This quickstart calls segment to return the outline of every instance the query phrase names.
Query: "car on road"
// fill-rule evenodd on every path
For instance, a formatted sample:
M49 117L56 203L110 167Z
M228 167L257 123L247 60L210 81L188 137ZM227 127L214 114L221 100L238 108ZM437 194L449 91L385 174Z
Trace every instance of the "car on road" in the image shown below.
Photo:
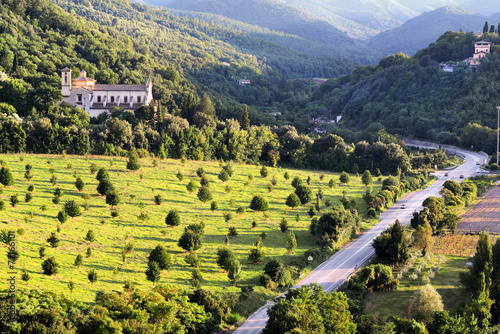
M444 176L447 177L450 175L447 173L446 172Z
M480 165L480 162L476 162L476 165Z
M460 175L459 178L463 179L464 177L464 175Z
M401 207L401 209L406 209L406 205L404 204L402 204Z

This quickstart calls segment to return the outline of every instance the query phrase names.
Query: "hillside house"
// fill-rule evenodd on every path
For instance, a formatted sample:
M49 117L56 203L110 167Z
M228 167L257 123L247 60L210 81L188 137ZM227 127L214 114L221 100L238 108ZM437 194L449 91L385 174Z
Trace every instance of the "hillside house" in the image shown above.
M244 87L245 86L250 84L251 83L250 80L245 79L242 79L238 80L238 83L239 85Z
M85 71L81 71L80 76L74 79L71 78L72 69L66 68L61 71L63 101L79 107L87 111L91 117L96 117L101 113L115 107L131 110L135 110L141 106L150 104L153 99L152 92L152 80L148 78L145 85L127 85L97 84L94 79L87 77Z
M492 43L487 41L477 41L479 42L475 42L475 52L473 56L466 59L463 61L466 63L472 68L476 68L480 63L481 59L486 57L490 52Z

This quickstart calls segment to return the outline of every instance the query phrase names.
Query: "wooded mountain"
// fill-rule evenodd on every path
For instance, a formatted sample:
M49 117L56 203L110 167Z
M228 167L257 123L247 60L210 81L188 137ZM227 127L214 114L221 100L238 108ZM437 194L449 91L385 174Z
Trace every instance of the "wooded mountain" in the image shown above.
M481 31L487 18L468 10L458 7L447 6L423 14L409 20L401 26L394 29L383 32L376 36L370 39L368 45L372 48L386 55L402 52L411 56L420 49L424 48L434 41L446 31L458 31L462 28L466 32L477 31Z
M429 139L439 143L462 143L489 152L495 151L496 106L500 104L500 54L499 50L500 38L497 33L488 34L478 37L472 33L447 32L427 48L421 50L411 58L402 54L392 55L382 59L377 66L358 67L351 75L327 82L316 91L309 105L309 110L327 109L332 115L343 115L343 125L356 130L383 125L390 133L398 133L405 136ZM476 72L463 63L452 73L447 73L440 70L439 63L448 61L459 62L474 54L474 42L482 39L493 42L492 54L482 61Z
M347 51L354 56L362 54L367 54L368 50L341 31L328 23L297 7L287 5L283 3L273 0L249 0L245 1L205 0L175 0L165 4L170 8L188 11L193 11L211 13L220 15L246 23L300 37L304 39L329 45L333 45L337 47L338 53L342 51ZM159 4L163 1L154 1L154 4Z

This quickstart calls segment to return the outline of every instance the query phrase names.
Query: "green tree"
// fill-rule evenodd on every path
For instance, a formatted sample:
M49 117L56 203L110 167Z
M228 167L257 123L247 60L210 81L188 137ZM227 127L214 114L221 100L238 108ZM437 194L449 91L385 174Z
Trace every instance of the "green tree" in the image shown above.
M97 173L96 178L99 182L105 180L110 180L110 177L108 172L106 168L100 168L98 172Z
M78 254L75 260L74 265L79 268L80 268L83 262L83 256L80 254Z
M82 177L78 177L75 182L75 187L79 190L77 191L82 191L84 189L85 185L84 181L80 178Z
M373 180L372 181L372 176L369 170L365 170L364 174L363 172L362 181L364 185L365 183L365 186L372 184Z
M469 293L472 295L473 299L477 299L483 290L489 292L492 283L491 276L493 269L493 256L492 247L489 234L484 232L479 234L479 239L476 248L476 252L472 260L472 266L469 267L469 271L460 274L460 278L461 282ZM481 279L481 275L483 275L484 279Z
M228 269L228 275L227 273L228 278L233 285L236 286L238 282L242 279L242 267L239 261L235 258L234 257Z
M110 191L106 193L105 198L106 204L110 205L112 208L120 203L120 198L119 194L115 191Z
M293 254L295 249L297 245L296 237L294 232L289 232L287 236L287 239L286 248L289 254Z
M315 285L303 286L297 289L288 291L284 298L275 303L269 311L269 319L262 333L267 334L306 333L333 333L352 334L356 332L356 324L350 311L347 297L341 292L332 292L328 294L324 292L322 287Z
M246 103L244 106L243 104L244 109L240 121L241 129L247 131L250 129L250 121L248 112Z
M203 235L197 231L193 230L188 226L189 227L186 227L184 232L181 236L178 242L178 246L189 252L193 252L201 248L203 241Z
M94 242L96 240L95 235L92 229L89 229L86 235L85 240L86 240L90 242Z
M107 178L103 178L105 179L100 180L97 187L97 192L101 195L106 195L107 193L114 192L114 187L110 180Z
M187 191L191 193L195 191L197 188L197 187L196 183L192 180L190 180L188 184L186 186Z
M9 168L5 167L1 167L0 170L0 183L5 186L10 186L14 185L14 179L12 174Z
M55 232L51 232L51 236L47 239L47 242L52 246L50 247L56 248L58 247L60 243L60 239L57 236Z
M128 157L129 159L127 163L126 168L129 170L135 171L140 169L141 167L139 160L139 158L136 150L134 149L133 149L128 152Z
M81 215L81 212L80 205L73 200L68 200L64 205L64 210L67 214L69 216L73 218Z
M88 275L88 279L91 283L92 285L96 282L98 278L98 274L96 270L93 268L89 271Z
M228 271L230 266L233 261L235 257L234 254L231 249L230 250L227 246L223 246L217 250L217 257L216 262L219 266L220 267L226 271Z
M489 25L488 21L486 21L484 26L483 29L483 34L488 33Z
M175 209L171 210L170 210L165 219L165 221L166 225L171 226L176 226L180 225L181 221L179 212Z
M55 257L52 257L48 258L42 262L42 266L43 272L44 274L49 276L54 275L58 273L59 264L56 260Z
M61 224L63 224L67 221L68 215L64 210L62 210L58 212L57 217L57 218Z
M169 269L172 264L172 260L171 255L167 253L166 249L162 246L158 244L151 252L148 257L148 261L151 262L156 262L161 270L164 270Z
M206 201L210 201L213 199L212 195L210 191L207 187L202 186L199 190L197 195L198 199L204 203L208 202Z
M250 209L254 210L255 211L260 211L264 212L268 210L269 209L269 205L267 200L262 196L261 195L257 195L253 197L250 204Z
M431 284L427 284L419 290L415 292L410 303L410 316L414 319L418 321L431 322L432 319L435 312L444 310L444 305L441 296L435 289Z
M375 253L378 259L392 265L403 263L409 258L409 254L411 243L411 239L405 227L401 224L399 220L397 220L372 242L375 250Z
M300 206L301 202L299 197L298 197L296 193L292 193L287 197L286 201L286 205L292 208L293 209L299 206Z
M266 166L262 166L261 170L260 171L261 176L264 178L266 178L267 177L269 173L267 168Z
M312 192L310 188L304 185L298 185L295 190L295 194L299 197L301 204L306 204L312 201Z
M262 262L262 261L265 256L265 252L262 241L259 237L259 240L251 247L248 258L248 261L254 264L256 264Z
M219 173L218 178L223 182L225 182L229 180L229 176L225 170L223 170Z
M349 183L350 179L349 175L347 174L349 173L343 172L342 172L339 178L339 180L342 184L346 184Z

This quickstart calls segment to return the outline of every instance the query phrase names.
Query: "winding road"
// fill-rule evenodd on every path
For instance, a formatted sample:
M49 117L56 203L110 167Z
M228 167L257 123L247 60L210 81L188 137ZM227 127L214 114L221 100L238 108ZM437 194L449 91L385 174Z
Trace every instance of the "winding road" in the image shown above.
M438 196L444 182L451 179L460 182L466 178L479 174L480 164L484 163L485 158L483 155L449 146L444 148L465 158L463 164L451 171L439 171L434 174L439 178L426 189L407 194L395 204L380 215L380 222L350 243L316 268L297 284L293 288L314 283L322 284L326 292L334 291L340 286L355 272L355 268L360 267L375 254L371 242L398 218L404 224L408 224L414 211L420 211L424 200L430 196ZM272 302L259 309L253 314L239 327L232 334L256 334L261 333L267 322L268 318L267 311ZM406 145L429 147L436 147L435 144L417 142ZM401 208L404 203L406 209ZM461 174L465 178L460 178Z

